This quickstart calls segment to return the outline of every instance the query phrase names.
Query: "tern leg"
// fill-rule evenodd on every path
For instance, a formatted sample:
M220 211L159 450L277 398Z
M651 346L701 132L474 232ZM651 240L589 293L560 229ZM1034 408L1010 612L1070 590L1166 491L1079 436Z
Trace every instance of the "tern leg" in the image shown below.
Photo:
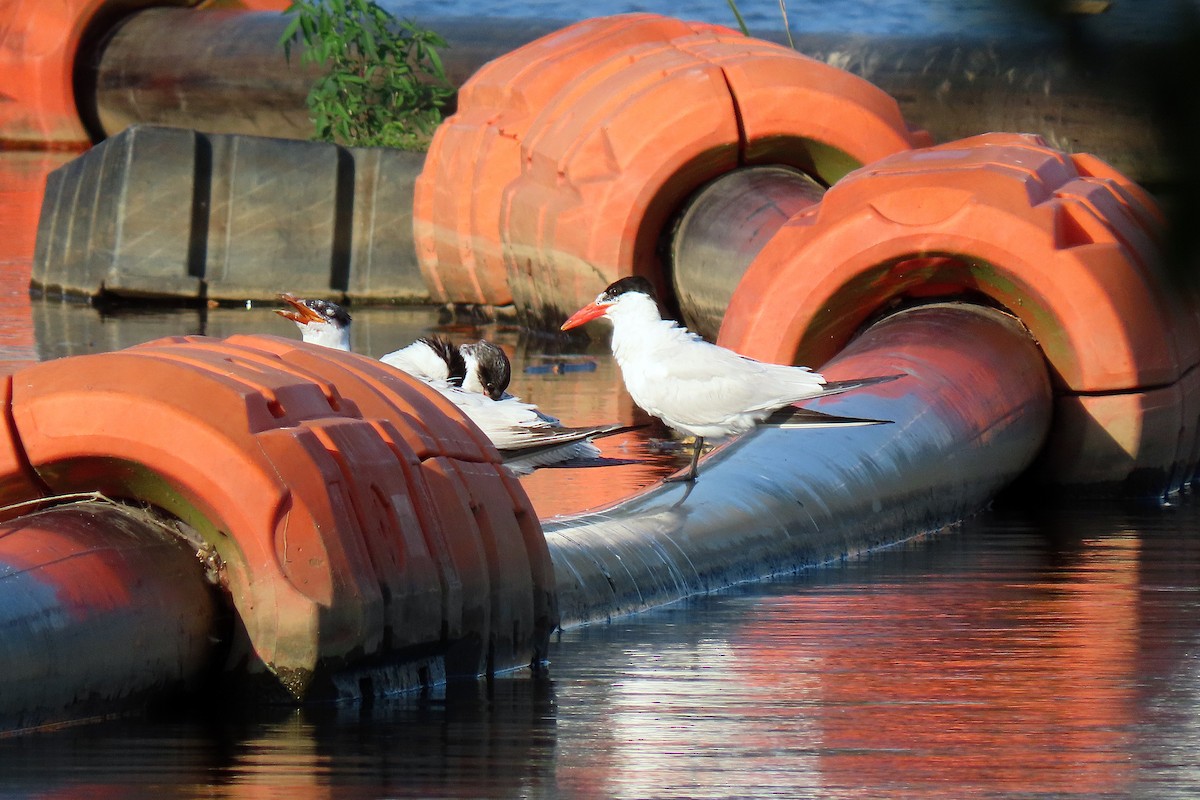
M704 439L697 435L694 439L694 445L689 467L686 472L670 476L664 479L664 482L694 482L698 476L698 461L703 449Z

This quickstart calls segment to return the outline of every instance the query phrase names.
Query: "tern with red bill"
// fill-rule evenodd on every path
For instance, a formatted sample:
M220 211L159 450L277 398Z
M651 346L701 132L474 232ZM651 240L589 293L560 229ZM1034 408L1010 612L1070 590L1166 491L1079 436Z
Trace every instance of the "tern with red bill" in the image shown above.
M424 381L447 381L456 385L463 382L467 375L467 367L463 348L457 348L440 336L420 337L411 344L382 356L380 361ZM278 296L288 306L275 312L296 323L305 342L345 351L351 351L350 332L353 318L342 306L332 301L300 298L288 293L283 293ZM487 394L498 400L507 387L509 374L506 368L502 376L491 371L497 369L494 358L478 366L481 375L474 377L471 385L464 388ZM503 385L498 385L502 377Z
M565 331L602 317L612 323L611 347L630 397L641 408L676 431L695 438L689 469L666 480L694 481L698 475L698 463L705 439L741 434L763 423L781 427L821 427L882 424L889 421L839 416L791 406L798 401L833 395L899 378L895 375L831 382L806 367L763 363L706 341L660 313L650 282L639 276L629 276L612 283L593 302L576 312L561 327Z

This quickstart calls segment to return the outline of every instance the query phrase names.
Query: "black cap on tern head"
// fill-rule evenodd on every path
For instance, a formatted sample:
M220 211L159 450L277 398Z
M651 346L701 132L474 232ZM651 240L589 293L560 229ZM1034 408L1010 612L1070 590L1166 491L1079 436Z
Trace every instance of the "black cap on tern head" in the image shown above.
M638 275L632 275L620 279L610 284L601 295L601 301L612 301L624 294L634 292L641 292L656 300L653 285L645 278Z
M321 299L303 300L311 310L328 321L343 327L349 325L352 320L350 313L342 306L334 302Z

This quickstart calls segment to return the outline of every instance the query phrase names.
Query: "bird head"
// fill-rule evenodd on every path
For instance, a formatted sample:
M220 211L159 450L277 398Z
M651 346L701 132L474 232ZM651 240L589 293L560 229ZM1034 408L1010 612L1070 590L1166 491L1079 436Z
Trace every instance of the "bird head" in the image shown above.
M344 308L336 303L320 299L310 300L299 298L288 293L283 293L278 296L288 307L283 309L277 309L276 313L295 322L300 329L305 342L347 351L350 351L350 331L352 318Z
M647 279L641 276L634 275L622 278L611 284L591 303L576 312L562 324L561 330L569 330L601 317L609 314L610 310L621 303L623 299L633 296L645 296L653 302L655 297L653 287Z
M463 389L484 394L494 400L501 400L511 381L511 365L507 356L501 348L485 339L472 344L464 344L459 347L466 364L466 373L462 385Z

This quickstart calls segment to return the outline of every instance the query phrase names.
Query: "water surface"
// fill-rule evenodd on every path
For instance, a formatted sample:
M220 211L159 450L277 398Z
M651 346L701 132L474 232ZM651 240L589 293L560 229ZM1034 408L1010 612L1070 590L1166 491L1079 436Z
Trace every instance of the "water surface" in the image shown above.
M1200 572L1200 507L1189 499L1176 508L1131 510L1076 506L1048 514L992 512L947 532L781 580L750 585L604 625L565 631L553 641L547 677L520 675L362 707L182 714L111 722L0 742L0 796L381 798L396 797L615 797L1012 798L1190 798L1200 793Z

